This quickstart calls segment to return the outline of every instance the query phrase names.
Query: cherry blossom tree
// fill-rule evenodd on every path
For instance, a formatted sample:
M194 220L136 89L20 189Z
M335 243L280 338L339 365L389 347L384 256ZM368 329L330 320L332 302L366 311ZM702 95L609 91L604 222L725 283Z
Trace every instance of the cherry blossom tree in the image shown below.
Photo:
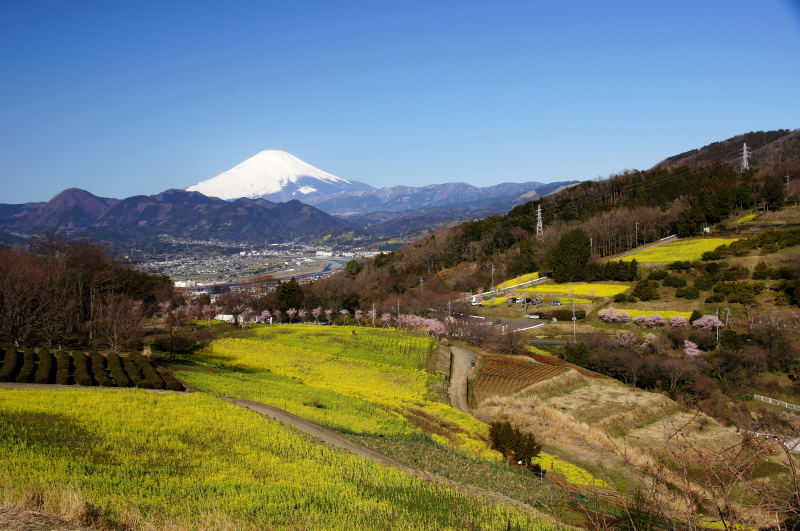
M393 319L393 318L392 314L387 312L388 313L382 313L380 319L382 321L383 327L389 327Z
M633 322L638 326L645 326L647 323L647 318L644 316L640 315L633 318Z
M631 318L629 314L623 310L618 310L614 307L610 307L601 311L597 313L603 321L609 323L625 323L629 322Z
M340 312L341 316L342 314L343 321L343 325L346 325L347 323L347 318L349 315L349 311L346 309L341 309Z
M684 340L684 352L687 357L697 357L703 354L703 351L699 349L697 344L688 340Z
M219 313L219 308L216 306L210 304L203 307L201 311L201 315L207 322L208 327L210 328L210 324L212 319Z
M676 328L685 327L688 323L687 319L680 315L677 314L670 318L669 322L670 326Z
M723 327L722 321L717 317L713 315L705 315L700 318L692 322L692 327L699 329L710 330Z
M646 322L646 326L652 328L661 327L666 325L667 321L664 317L657 313L653 313L648 316Z
M242 325L252 322L252 318L255 313L252 309L248 307L249 308L245 308L241 314L242 320Z
M260 318L261 322L266 324L269 323L270 317L271 319L271 312L267 309L263 311L262 311L260 315Z
M370 320L372 324L373 328L375 325L376 318L377 314L377 311L373 309L367 312L367 316Z
M322 312L322 308L321 307L317 307L312 310L312 314L315 319L316 323L319 324L319 318Z
M332 318L333 310L329 309L326 309L324 312L326 316L326 319L328 323L331 323Z
M359 309L355 311L354 316L355 319L358 326L361 326L361 319L363 318L364 314L365 313L361 310Z
M289 318L289 323L292 324L294 316L297 314L297 310L294 308L289 308L286 312L286 313Z
M298 317L304 321L305 322L307 314L307 311L303 309L298 311Z

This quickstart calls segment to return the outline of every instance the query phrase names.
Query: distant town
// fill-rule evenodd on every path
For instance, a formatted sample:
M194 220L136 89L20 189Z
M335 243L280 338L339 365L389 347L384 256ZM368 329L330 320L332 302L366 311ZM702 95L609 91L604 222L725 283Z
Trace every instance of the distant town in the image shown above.
M129 258L138 258L138 268L144 271L167 276L175 283L175 287L190 290L204 290L235 286L268 276L283 280L294 277L303 284L333 274L343 268L349 260L359 257L373 257L377 252L355 248L349 249L330 246L292 243L263 245L260 249L254 245L241 245L223 244L219 242L172 239L168 243L179 251L157 255L139 255L134 251Z

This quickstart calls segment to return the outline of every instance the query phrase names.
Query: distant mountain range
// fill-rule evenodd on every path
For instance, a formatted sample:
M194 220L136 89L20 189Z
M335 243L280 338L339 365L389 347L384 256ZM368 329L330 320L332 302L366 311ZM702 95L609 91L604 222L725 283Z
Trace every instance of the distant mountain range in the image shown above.
M55 229L72 236L86 236L110 244L151 240L164 235L179 238L236 242L264 242L273 243L314 238L346 227L347 223L318 209L295 200L277 204L261 199L240 199L228 201L182 190L169 190L155 196L136 196L122 200L102 198L72 187L59 194L47 203L30 203L22 205L0 205L0 229L11 234L31 234Z
M336 177L281 151L264 151L228 171L183 190L169 190L154 196L136 196L122 200L98 197L81 189L69 188L47 202L18 205L0 204L0 242L19 243L28 235L55 229L72 236L87 236L107 244L153 240L165 235L180 238L234 242L264 242L309 241L338 233L337 242L347 237L382 238L419 234L434 227L506 213L514 206L552 194L578 183L571 181L544 184L539 182L505 183L483 188L463 183L449 183L419 187L399 186L376 189L365 184ZM751 168L777 175L796 172L800 167L800 129L745 134L665 159L657 166L702 165L716 161L739 164L742 144L747 141Z

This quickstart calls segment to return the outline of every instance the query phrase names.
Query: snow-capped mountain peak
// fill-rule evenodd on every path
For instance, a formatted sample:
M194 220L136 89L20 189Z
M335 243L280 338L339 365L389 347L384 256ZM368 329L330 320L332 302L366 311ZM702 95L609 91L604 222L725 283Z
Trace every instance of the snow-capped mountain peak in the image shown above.
M313 166L288 153L278 150L265 150L227 171L220 174L215 177L186 188L187 191L196 191L208 196L229 200L244 197L253 199L259 197L274 201L283 201L312 194L330 194L358 190L371 189L368 185L352 182L328 173Z

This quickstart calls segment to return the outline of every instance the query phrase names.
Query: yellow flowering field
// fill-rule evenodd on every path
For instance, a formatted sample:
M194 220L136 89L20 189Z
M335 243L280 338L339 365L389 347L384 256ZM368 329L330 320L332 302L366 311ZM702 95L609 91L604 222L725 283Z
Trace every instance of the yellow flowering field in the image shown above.
M538 279L539 277L539 272L534 272L509 279L502 283L496 286L498 290L500 290L523 283Z
M656 247L647 249L625 257L620 259L627 261L635 259L640 263L662 263L678 261L692 261L699 260L704 252L711 251L721 245L727 245L739 239L707 238L702 239L682 240L672 242Z
M76 389L62 390L0 390L0 496L9 503L38 491L49 500L68 490L118 522L138 528L321 530L388 529L425 530L462 529L464 523L450 506L455 503L468 520L481 529L504 530L510 527L545 531L554 525L503 506L490 504L460 492L434 486L417 478L311 442L278 423L202 393L183 395L160 395L137 390Z
M586 296L607 297L616 295L629 289L629 285L625 284L585 283L568 283L560 284L550 283L546 284L527 288L523 291L534 293L557 294L569 294L572 289L575 296Z
M420 432L420 426L448 426L441 442L471 457L499 459L499 454L487 447L488 427L468 415L437 402L429 389L439 377L417 368L436 344L432 339L394 330L357 327L323 327L307 325L259 327L252 338L219 339L199 353L201 357L219 368L219 372L180 371L178 376L199 389L221 396L232 396L269 404L330 428L364 434L397 438L407 438Z
M531 461L533 461L546 471L552 470L563 474L570 483L581 485L591 485L605 488L609 488L609 485L601 479L595 477L587 471L577 466L564 461L559 460L558 456L542 453Z

